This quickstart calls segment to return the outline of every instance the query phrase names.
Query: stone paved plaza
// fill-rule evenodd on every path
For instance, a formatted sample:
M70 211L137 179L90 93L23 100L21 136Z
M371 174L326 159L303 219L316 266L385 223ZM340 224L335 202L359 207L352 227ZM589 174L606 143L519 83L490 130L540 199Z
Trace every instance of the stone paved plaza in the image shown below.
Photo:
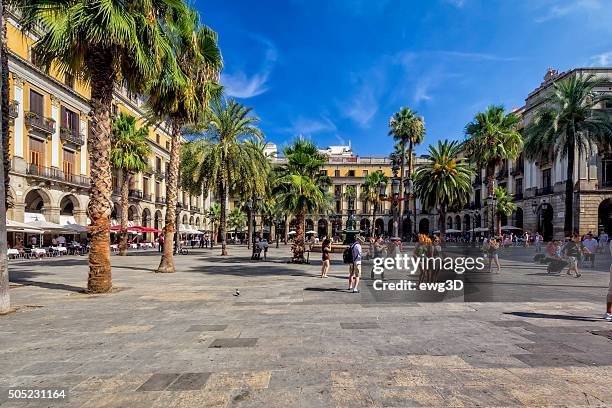
M62 407L263 407L560 406L612 406L612 324L602 320L608 283L610 258L601 256L595 270L586 269L581 279L546 275L544 266L532 264L533 250L511 249L502 255L503 269L501 275L482 273L474 278L493 293L492 302L466 295L433 302L381 295L372 290L368 267L364 267L366 280L361 294L346 293L346 267L336 255L329 279L319 279L319 256L309 265L287 265L288 247L271 248L268 262L251 262L246 248L230 247L231 257L219 257L219 248L199 250L177 259L177 274L154 274L159 259L157 252L143 252L124 257L112 256L115 293L104 295L83 294L87 273L86 258L70 257L46 260L15 261L11 262L12 302L19 310L0 319L0 406L5 407L55 406ZM8 401L8 388L69 389L67 401Z

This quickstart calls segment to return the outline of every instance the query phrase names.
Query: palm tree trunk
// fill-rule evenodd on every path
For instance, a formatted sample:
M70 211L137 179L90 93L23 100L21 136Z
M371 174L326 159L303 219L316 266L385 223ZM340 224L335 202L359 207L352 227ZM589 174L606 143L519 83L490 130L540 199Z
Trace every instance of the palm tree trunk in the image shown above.
M224 256L228 255L227 246L227 232L226 205L226 201L228 196L228 192L226 183L222 180L221 191L221 201L220 205L221 209L220 217L221 239L221 246L222 248L221 255Z
M2 21L0 27L2 31L0 34L1 38L1 44L0 61L2 74L1 87L1 117L2 122L1 126L2 146L4 147L2 151L2 157L4 169L4 176L3 176L5 196L6 209L12 208L14 203L14 198L9 187L10 156L9 145L9 76L8 59L5 16L0 6L0 13L2 13Z
M129 185L129 174L127 170L122 170L121 200L121 227L119 241L119 256L127 256L128 220L128 213L129 203L128 199Z
M373 205L372 218L372 230L371 228L372 233L372 237L374 237L376 234L376 227L375 223L376 219L376 204Z
M112 180L110 168L111 134L111 107L116 73L112 65L113 57L110 51L101 48L90 53L92 60L88 65L92 67L91 80L91 109L92 124L88 142L90 163L91 188L88 209L90 219L91 249L89 255L88 293L104 293L112 291L112 277L110 257L110 217L112 209Z
M445 206L441 206L439 212L439 224L440 238L441 242L445 242L446 226L446 210Z
M398 215L397 236L402 238L403 220L403 211L404 203L402 199L404 196L404 186L405 166L406 146L405 141L402 141L401 145L401 149L402 155L401 153L400 170L400 177L399 196L400 200L398 205L399 217Z
M294 262L299 262L299 263L303 262L304 258L304 230L303 226L304 224L305 214L298 213L300 214L296 214L296 231L294 245L295 245L293 254Z
M284 216L284 244L287 245L288 239L288 217L286 213Z
M166 211L164 231L165 240L161 260L156 272L161 273L172 273L176 271L174 260L174 244L176 225L176 212L178 197L178 179L182 124L177 120L172 120L172 132L170 158L168 180L166 188Z
M6 183L0 183L0 314L7 314L10 310L9 279L8 271L7 252L6 204ZM0 0L0 24L4 25L4 17L2 0ZM0 148L3 152L9 150L7 145L4 144L4 136L0 140ZM2 46L0 49L0 58L3 58L5 54L4 41L4 35L2 38ZM5 167L0 165L0 180L4 180L5 176ZM0 84L4 90L5 81L4 74L0 79ZM5 130L3 120L0 124L0 134ZM2 114L3 118L9 116L4 113L4 101L3 99Z
M565 203L564 226L564 236L570 236L574 232L573 223L573 216L574 184L573 180L575 156L575 148L572 142L567 155L567 177L565 189ZM568 135L568 139L573 140L574 135Z
M252 210L247 207L248 220L247 235L247 248L251 250L252 242L252 236L253 232L252 223Z
M212 225L212 229L210 243L211 250L213 247L213 242L215 241L216 237L216 224L213 220Z
M496 215L496 234L497 236L501 236L501 226L502 228L501 221L501 213L497 212Z

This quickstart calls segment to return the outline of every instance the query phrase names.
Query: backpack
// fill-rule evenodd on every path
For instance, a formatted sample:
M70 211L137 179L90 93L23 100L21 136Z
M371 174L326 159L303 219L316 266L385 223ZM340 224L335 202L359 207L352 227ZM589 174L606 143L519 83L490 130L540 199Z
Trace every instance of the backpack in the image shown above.
M351 245L343 251L343 260L344 264L351 264L354 262L353 255L352 251L355 244L353 244Z

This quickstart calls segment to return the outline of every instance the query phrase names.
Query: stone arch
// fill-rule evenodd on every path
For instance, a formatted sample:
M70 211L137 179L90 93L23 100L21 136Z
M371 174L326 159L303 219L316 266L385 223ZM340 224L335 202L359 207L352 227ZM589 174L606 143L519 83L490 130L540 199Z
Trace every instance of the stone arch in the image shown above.
M524 217L523 209L521 207L517 207L513 215L513 225L519 228L523 229Z
M182 218L182 225L187 226L188 224L188 217L185 213Z
M464 230L469 231L471 231L472 227L471 218L469 214L465 214L463 218L463 226Z
M119 203L117 202L113 202L112 204L111 217L111 223L115 222L114 223L114 225L117 225L119 220L121 219L121 207Z
M394 223L393 219L389 219L387 224L387 232L390 236L393 233L394 229Z
M455 218L454 223L455 221L455 229L460 230L462 230L461 217L460 215L456 215Z
M305 220L305 231L315 230L314 229L314 221L311 219L309 218Z
M33 188L29 190L24 195L25 212L29 212L42 213L52 205L51 198L48 192L43 189L39 188Z
M199 228L201 228L201 224L200 223L201 221L199 215L197 218L196 216L195 222L195 226Z
M332 236L335 237L339 236L342 232L342 220L339 218L335 218L331 220L332 232Z
M537 229L541 234L545 241L549 241L553 239L554 232L553 227L554 209L550 203L543 203L538 206L536 211L537 221Z
M73 216L76 211L80 209L80 204L78 200L74 195L70 194L66 194L61 198L59 203L60 211L60 215L64 215Z
M320 238L327 237L328 235L328 221L322 218L318 220L317 227L317 233L319 237Z
M482 216L479 212L478 214L476 214L474 218L474 222L475 228L479 228L482 227Z
M430 233L430 223L428 218L422 218L419 222L419 233L429 235Z
M403 238L406 238L412 235L412 221L409 217L405 217L402 222L402 234Z
M155 213L154 217L153 226L155 228L161 230L163 229L163 216L161 211L159 210L158 209Z
M144 208L142 213L141 222L141 226L151 227L151 212L148 208Z
M375 234L376 236L380 236L385 234L384 221L382 218L378 218L375 222Z
M359 228L362 234L369 236L371 235L371 224L369 219L367 218L361 218L359 225Z
M189 225L192 226L194 225L194 218L192 215L189 219Z
M598 207L598 231L605 231L608 235L612 235L612 199L608 198L601 201Z
M448 216L447 218L447 222L446 229L450 229L453 228L453 220L452 216Z

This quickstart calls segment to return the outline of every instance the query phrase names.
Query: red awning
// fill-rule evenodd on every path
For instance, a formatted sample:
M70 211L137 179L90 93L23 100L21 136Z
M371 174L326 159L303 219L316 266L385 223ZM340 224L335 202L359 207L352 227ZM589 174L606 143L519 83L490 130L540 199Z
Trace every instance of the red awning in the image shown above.
M126 228L131 232L142 232L142 228L144 227L136 226ZM119 225L115 225L110 228L111 231L119 231L121 228L121 226Z
M146 233L160 233L161 231L161 230L150 227L139 227L141 232Z

